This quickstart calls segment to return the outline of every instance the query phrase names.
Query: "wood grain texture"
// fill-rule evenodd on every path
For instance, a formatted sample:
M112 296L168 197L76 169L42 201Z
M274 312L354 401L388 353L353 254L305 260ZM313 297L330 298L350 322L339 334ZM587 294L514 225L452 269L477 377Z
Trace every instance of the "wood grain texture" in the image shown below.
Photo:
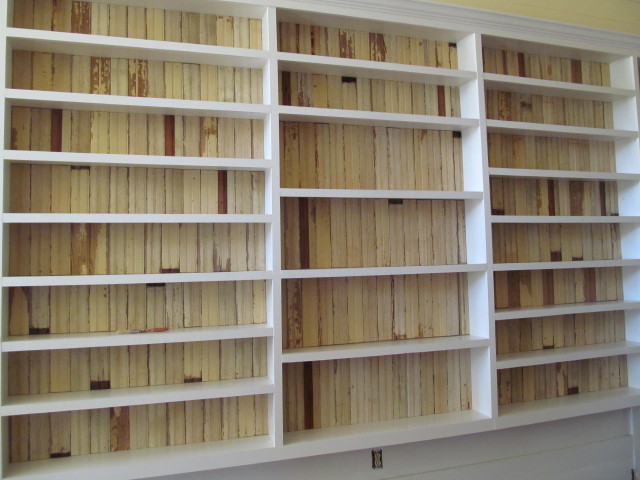
M503 405L540 400L578 394L627 387L627 360L626 356L609 357L518 368L498 370L499 405Z
M262 21L257 19L178 11L104 4L84 1L58 0L19 1L19 8L14 9L13 26L20 28L32 28L44 30L135 38L245 48L262 49Z
M281 122L280 128L281 148L281 185L286 188L343 188L393 190L463 190L461 137L454 132L343 125L335 125L289 122Z
M288 280L283 283L283 348L294 348L351 343L460 335L469 334L468 316L467 281L465 274L442 274L377 277L367 277Z
M285 52L318 55L325 55L344 58L355 58L363 60L382 61L414 65L457 69L457 45L444 42L397 35L389 35L373 32L366 32L311 25L280 22L278 26L278 50Z
M496 134L489 133L488 137L489 145L489 159L490 167L515 168L601 172L615 172L615 142L609 142L527 136Z
M470 355L468 350L438 352L305 363L284 364L284 423L286 432L349 425L363 424L388 420L415 417L471 409Z
M264 158L264 121L228 118L192 117L78 111L62 110L62 140L61 151L81 153L105 153L155 155L174 155L200 157L250 158ZM11 149L51 151L51 110L25 107L13 107L12 114ZM236 132L245 140L240 146L235 142ZM172 149L167 150L168 143Z
M282 202L282 226L284 267L288 269L427 265L466 264L466 241L464 229L464 201L416 200L310 199L301 203L300 199L286 198ZM301 222L301 208L307 208L305 214L309 222ZM309 263L303 265L302 260L307 255L303 251L308 250ZM318 238L323 238L323 243L319 243Z
M267 395L251 396L115 408L10 417L9 423L9 442L11 446L10 463L50 458L57 458L103 452L133 450L149 447L196 443L264 435L268 433ZM230 410L234 411L234 415L229 417ZM220 418L225 418L224 425Z
M484 47L483 52L483 62L484 72L523 77L559 81L600 86L610 86L610 77L609 64L585 60L565 58L495 49Z
M524 352L555 348L559 348L616 342L625 340L625 325L624 312L620 311L600 312L586 314L564 315L520 319L496 322L496 331L497 353L502 354Z

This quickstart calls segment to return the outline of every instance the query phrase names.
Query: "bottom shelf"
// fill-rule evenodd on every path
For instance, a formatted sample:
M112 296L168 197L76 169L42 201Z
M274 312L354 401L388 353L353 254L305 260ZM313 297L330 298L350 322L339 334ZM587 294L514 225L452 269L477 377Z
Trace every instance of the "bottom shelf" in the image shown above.
M615 389L547 399L530 402L499 406L499 414L495 422L496 429L508 428L581 416L633 407L640 406L640 389L629 387L624 387Z

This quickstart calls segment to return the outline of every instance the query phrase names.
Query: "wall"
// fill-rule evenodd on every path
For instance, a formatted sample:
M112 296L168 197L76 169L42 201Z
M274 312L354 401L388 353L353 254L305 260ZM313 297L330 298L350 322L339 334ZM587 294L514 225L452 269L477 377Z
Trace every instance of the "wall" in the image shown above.
M595 28L633 34L640 35L640 0L497 0L440 0L436 3L446 3L497 11L507 13L587 26Z

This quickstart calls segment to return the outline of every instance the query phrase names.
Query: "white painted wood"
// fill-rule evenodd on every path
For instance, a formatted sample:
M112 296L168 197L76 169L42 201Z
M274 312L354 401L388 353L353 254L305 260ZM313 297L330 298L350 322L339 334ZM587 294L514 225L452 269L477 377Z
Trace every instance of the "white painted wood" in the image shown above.
M522 403L501 406L499 414L495 421L495 426L499 429L563 419L633 407L640 406L640 390L630 387L622 388L581 394Z
M532 136L542 136L558 138L566 138L607 141L628 140L637 139L638 135L638 131L626 130L603 129L597 128L542 124L523 122L517 122L487 119L487 131L490 133L497 133Z
M4 159L10 162L21 162L49 164L82 165L110 165L132 167L186 169L223 170L256 171L266 171L272 167L272 161L261 159L217 158L197 157L140 155L54 152L37 151L5 150L3 154Z
M517 353L501 354L497 356L497 369L505 369L573 361L621 355L628 355L640 353L640 342L621 341L612 343L578 346L568 347Z
M53 393L34 395L9 396L0 408L0 416L6 416L105 408L198 400L210 398L222 398L248 395L273 394L274 388L272 381L265 377L243 379L225 380L214 382L205 382L102 390L98 390L64 393Z
M509 224L513 223L536 224L627 224L636 224L640 222L640 216L538 216L516 215L494 215L490 218L492 223L504 223Z
M451 200L467 200L472 199L479 200L483 198L483 191L438 191L416 190L359 190L337 189L310 189L282 188L280 191L280 197L309 198L352 198L375 199L428 199Z
M2 277L2 287L54 286L77 285L93 285L157 283L198 282L221 281L264 280L269 280L274 277L270 271L246 271L241 272L184 273L148 274L108 275L45 276Z
M343 123L355 125L396 127L453 131L460 131L465 128L477 126L478 121L474 119L407 114L376 112L322 108L287 106L280 106L276 108L280 114L280 118L285 121L332 123Z
M418 66L385 62L381 62L310 55L279 52L277 55L280 71L342 76L376 79L402 81L434 85L459 86L477 77L476 71L466 70L455 70L442 68Z
M635 98L635 90L629 88L617 88L596 86L556 81L546 80L489 73L483 73L484 83L487 89L493 89L502 91L538 95L557 96L565 98L573 98L587 100L611 102L622 100ZM621 123L622 127L629 124Z
M7 41L10 51L19 50L76 55L161 61L255 68L263 68L267 58L266 52L259 50L217 46L139 39L132 43L132 39L112 36L77 34L27 29L9 28L7 32Z
M572 304L556 305L530 308L530 307L497 310L493 315L495 321L523 318L539 317L550 316L577 314L597 312L602 312L622 310L635 310L640 309L640 301L609 301Z
M522 169L489 167L489 174L493 177L503 177L507 178L511 177L534 178L565 179L589 181L615 181L622 182L623 185L629 182L636 182L640 181L640 173L630 173L590 172L555 170Z
M144 223L158 223L162 224L169 223L254 223L258 224L271 223L272 215L254 214L120 214L96 213L86 214L34 213L2 213L4 223L11 224L68 223L107 223L112 224L121 223L125 224Z
M273 336L273 327L265 324L257 324L253 325L243 325L208 327L195 327L177 330L169 330L165 332L133 333L124 332L118 333L109 332L64 334L30 335L5 337L2 343L2 352L13 352L47 350L108 347L190 342L195 342L219 340L269 337Z
M263 119L269 110L265 105L224 102L212 102L191 100L163 99L157 98L58 92L12 89L7 89L4 94L8 103L13 106L102 111L135 113L206 116L235 118L258 119Z
M466 335L462 336L415 339L395 340L330 346L310 347L288 349L284 350L282 359L283 363L313 362L318 361L358 358L392 355L478 348L487 348L491 343L490 339Z
M475 272L484 271L487 267L483 264L461 264L457 265L423 266L393 267L382 267L348 268L317 269L301 270L282 270L282 278L320 278L343 277L375 276L394 275L436 274L439 273L454 273Z
M494 264L491 268L495 271L533 270L556 269L591 268L618 267L635 267L640 266L640 259L621 259L617 260L574 261L544 262L510 263Z

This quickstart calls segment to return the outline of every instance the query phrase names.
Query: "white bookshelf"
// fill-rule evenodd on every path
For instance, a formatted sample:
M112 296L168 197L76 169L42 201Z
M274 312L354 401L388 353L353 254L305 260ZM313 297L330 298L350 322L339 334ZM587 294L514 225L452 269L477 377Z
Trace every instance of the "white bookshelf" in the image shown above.
M515 34L509 17L491 13L482 21L470 10L400 0L391 13L384 1L374 1L367 7L342 0L328 4L310 0L294 5L286 0L191 0L177 4L168 0L153 2L156 9L242 17L243 30L250 20L261 20L261 49L55 31L16 27L11 19L18 0L7 0L0 11L0 25L6 28L0 66L5 71L3 173L4 196L0 202L3 226L2 317L0 370L4 387L10 385L10 363L18 356L78 349L108 349L258 339L265 342L266 372L253 378L100 390L10 395L5 387L0 404L3 478L57 479L79 477L132 479L200 471L376 447L462 435L639 406L640 261L637 251L640 195L639 88L637 37L619 35L607 42L589 30L531 20L529 28ZM146 224L243 224L264 226L263 270L136 274L10 275L11 229L69 224L137 225ZM285 202L298 200L306 202L460 202L464 207L461 232L466 263L322 268L285 268ZM21 213L10 210L13 167L36 166L50 167L197 170L203 172L256 172L264 177L263 211L251 213ZM265 298L258 301L266 323L254 323L244 309L255 305L238 304L238 325L198 326L143 333L104 331L10 335L12 292L65 287L129 288L138 285L190 285L209 283L263 282ZM250 436L197 443L13 462L11 420L17 416L239 398L266 396L266 431ZM455 275L465 292L463 301L468 333L412 338L286 347L287 287L309 282L368 282L392 277L443 278ZM280 128L282 122L322 125L441 132L459 139L461 186L455 189L365 188L289 188L281 185L285 154ZM12 147L12 107L174 116L209 117L262 121L262 158L236 158L221 151L219 156L187 156L65 152L19 149ZM452 354L469 363L467 374L451 359L448 367L468 391L469 407L381 420L370 415L360 423L321 427L313 423L297 431L287 431L292 369L305 368L306 375L329 362L356 365L388 358L430 358ZM12 86L13 51L180 63L260 70L262 103L224 102L18 89ZM458 116L446 116L283 105L279 101L281 72L354 79L452 88L460 107ZM621 260L494 263L492 251L492 224L613 224L620 229ZM277 46L282 22L444 42L432 51L439 62L446 49L455 49L457 68L369 60L287 52ZM619 300L525 307L495 308L495 276L509 272L620 268L624 293ZM627 387L527 402L499 405L499 372L504 370L623 356L628 362ZM618 215L499 215L491 212L491 180L564 182L614 182L617 188ZM497 355L497 327L500 322L623 311L627 339L613 342ZM491 167L490 134L560 139L564 141L614 142L616 171ZM612 103L612 129L488 119L485 95L490 91ZM611 72L611 87L483 72L483 47L606 63ZM123 0L117 4L146 9L146 0ZM410 49L427 49L427 43L407 43ZM108 1L98 0L102 13Z

